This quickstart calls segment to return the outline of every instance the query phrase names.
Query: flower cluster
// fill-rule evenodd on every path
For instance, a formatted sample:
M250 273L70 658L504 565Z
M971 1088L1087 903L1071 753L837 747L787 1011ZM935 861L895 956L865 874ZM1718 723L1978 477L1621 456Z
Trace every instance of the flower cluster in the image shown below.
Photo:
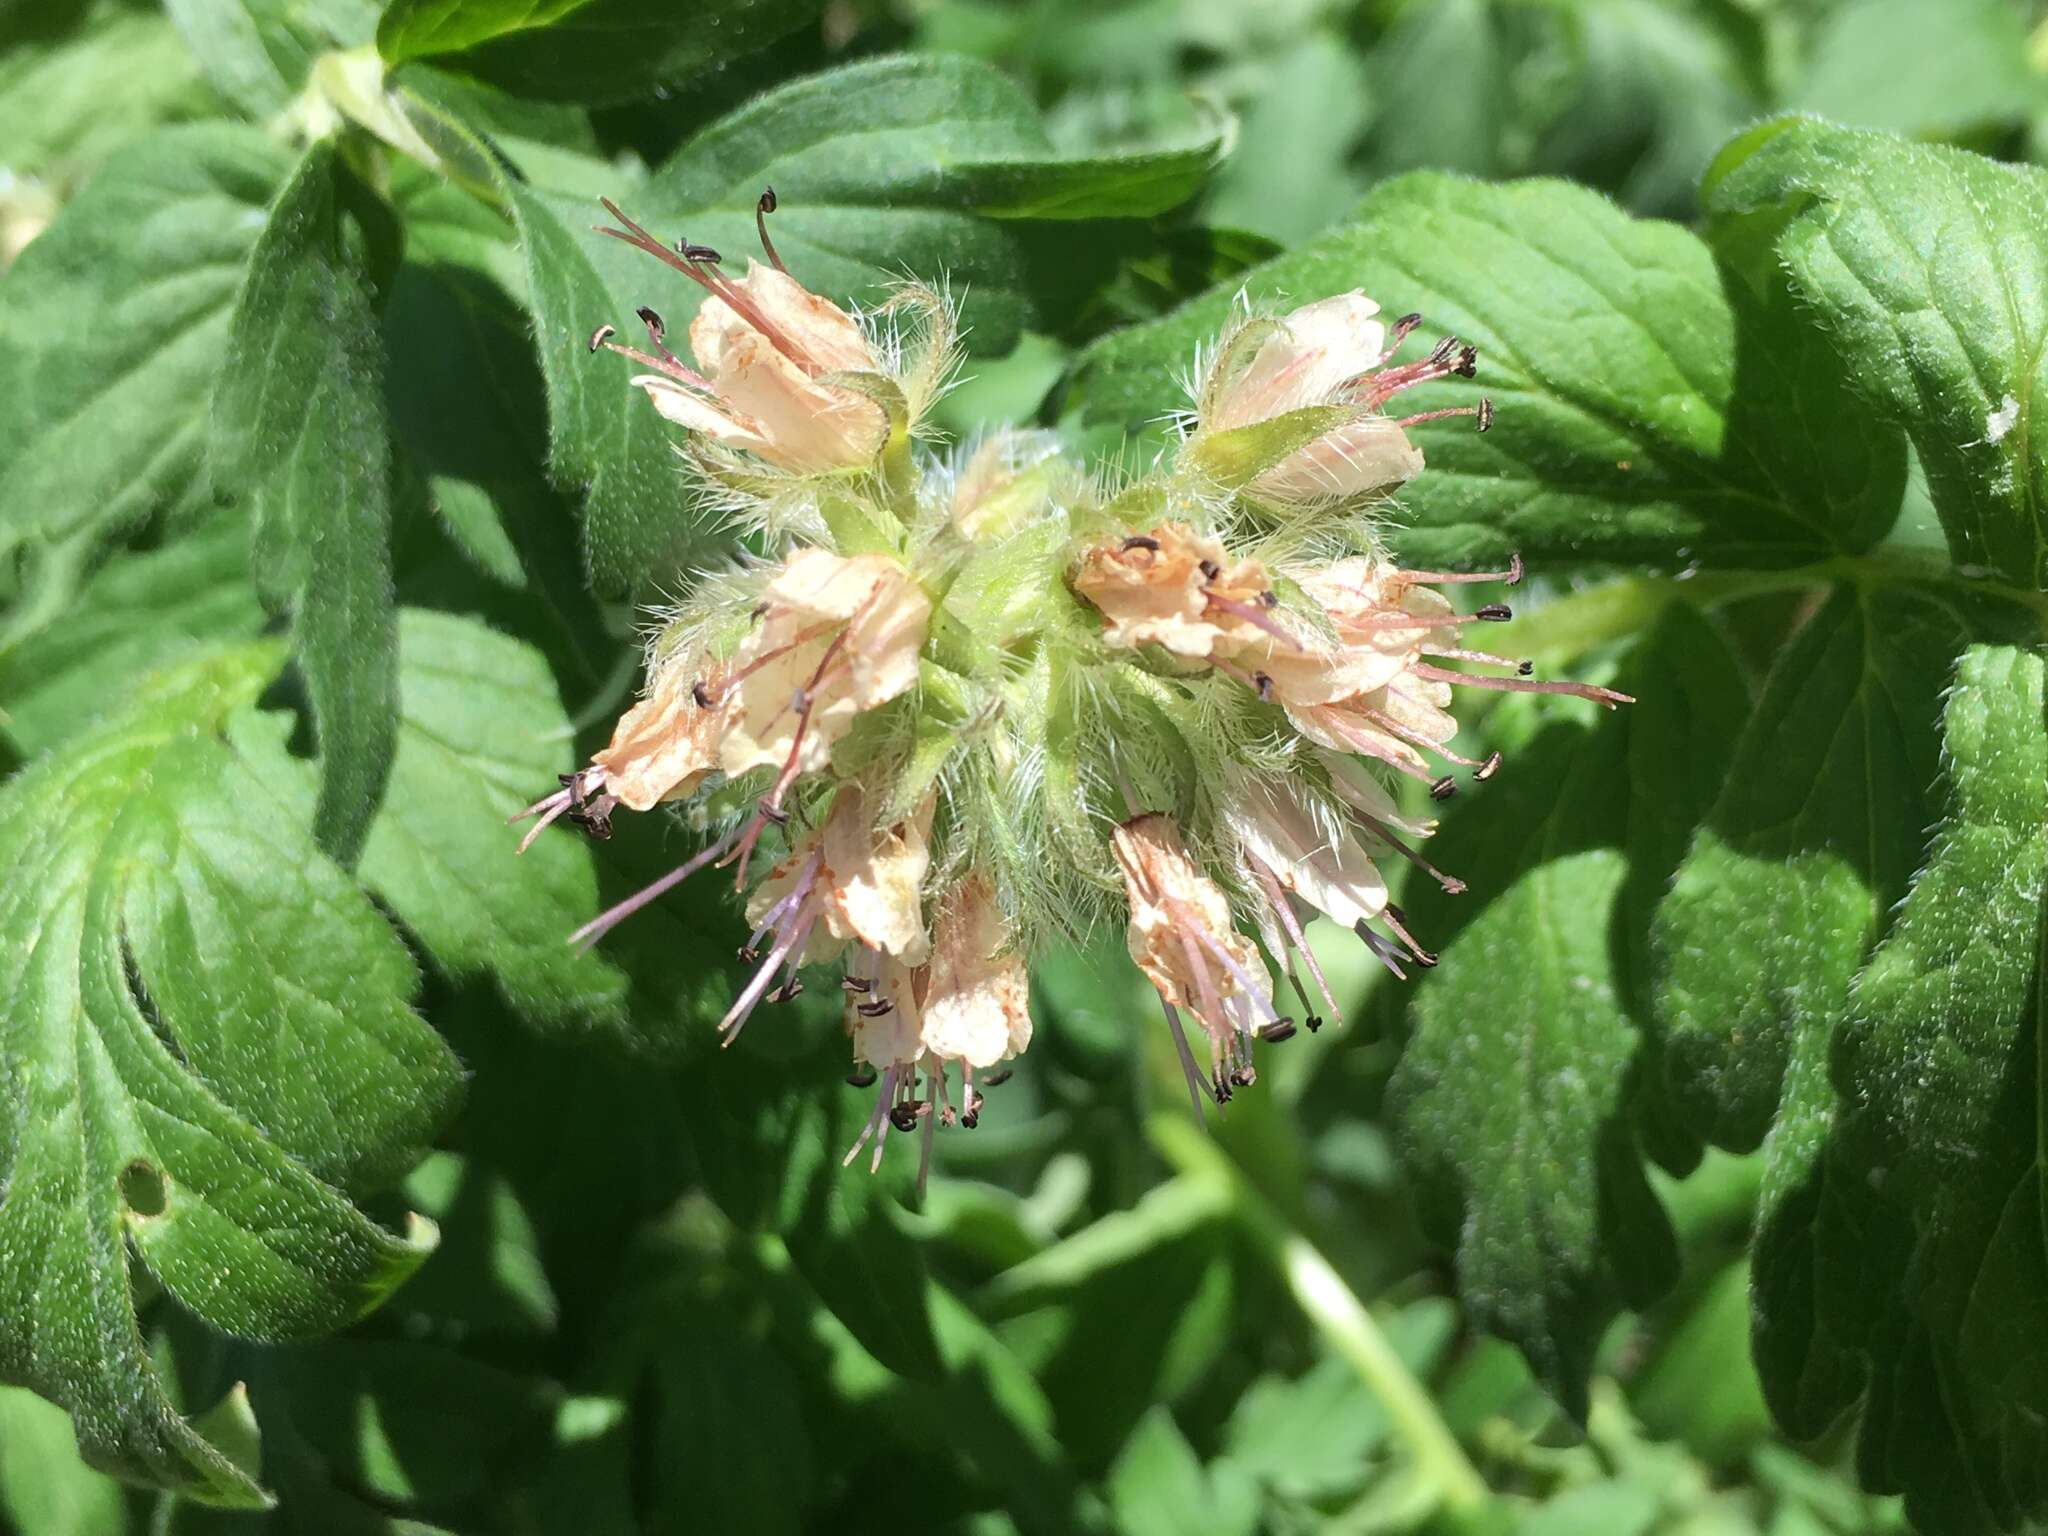
M1461 609L1445 589L1523 574L1404 571L1376 538L1387 499L1424 467L1408 427L1444 415L1491 425L1488 402L1398 416L1388 404L1413 386L1475 373L1475 351L1453 338L1396 363L1419 316L1385 324L1362 293L1341 294L1276 316L1243 312L1197 366L1178 445L1143 479L1111 486L1067 463L1049 434L1008 430L947 454L925 446L927 416L952 367L953 317L941 292L910 285L873 313L849 312L807 291L785 269L765 229L772 190L756 214L766 261L735 277L708 247L662 241L623 216L601 231L650 253L705 291L687 337L695 366L670 350L657 312L642 308L649 348L622 345L605 326L590 341L641 366L628 382L684 429L690 470L749 538L755 551L698 576L652 633L644 693L589 764L524 813L609 836L613 813L680 801L705 842L694 858L572 935L587 944L685 878L712 865L732 870L752 931L739 952L755 969L720 1026L730 1042L760 1004L795 997L807 967L837 965L856 1085L880 1085L865 1133L877 1166L888 1133L975 1123L982 1094L1030 1042L1027 958L1044 943L1114 921L1158 997L1197 1104L1254 1081L1253 1045L1293 1035L1274 977L1284 977L1312 1031L1337 1009L1302 927L1317 913L1352 930L1394 974L1435 963L1392 901L1378 861L1397 857L1458 892L1416 849L1435 827L1396 794L1404 775L1438 801L1501 767L1454 752L1453 688L1567 693L1612 707L1626 696L1586 684L1532 680L1530 665L1466 645L1467 628L1511 616L1500 602Z

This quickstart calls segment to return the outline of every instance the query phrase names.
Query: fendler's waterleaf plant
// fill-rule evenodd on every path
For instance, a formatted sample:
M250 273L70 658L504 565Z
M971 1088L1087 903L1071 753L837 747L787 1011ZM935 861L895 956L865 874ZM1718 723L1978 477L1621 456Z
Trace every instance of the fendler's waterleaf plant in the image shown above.
M1396 362L1420 317L1386 323L1356 290L1276 315L1244 311L1204 355L1178 451L1153 475L1111 491L1066 462L1048 435L1007 431L946 459L920 446L926 415L952 367L955 319L945 294L913 281L862 317L807 291L785 265L769 228L779 200L763 191L754 211L763 257L740 276L717 250L656 235L607 202L607 234L702 292L683 359L656 309L641 307L644 342L602 324L586 344L633 365L617 382L681 428L697 486L768 552L698 576L649 643L646 692L587 766L531 807L534 839L559 818L605 838L616 815L685 801L705 828L701 851L572 936L589 944L700 869L734 868L753 930L741 953L758 967L719 1025L729 1043L763 1003L796 996L804 966L840 958L854 1081L879 1090L847 1162L869 1146L878 1167L888 1135L976 1124L984 1085L1031 1041L1026 958L1043 941L1122 921L1132 958L1157 991L1193 1099L1223 1102L1257 1078L1251 1046L1295 1034L1273 979L1284 972L1313 1030L1338 1009L1301 928L1318 911L1348 927L1395 976L1435 962L1390 897L1374 858L1409 857L1435 824L1405 812L1366 764L1413 779L1440 802L1502 766L1453 749L1452 687L1570 695L1612 708L1630 696L1590 684L1533 680L1533 666L1473 648L1468 632L1510 614L1499 602L1460 612L1445 589L1521 578L1521 567L1473 575L1402 570L1380 552L1376 509L1424 466L1407 428L1453 415L1484 432L1494 419L1489 400L1401 416L1387 409L1410 389L1476 372L1475 350L1451 336Z
M250 1340L283 1340L328 1332L374 1308L434 1246L429 1223L395 1236L366 1219L349 1196L389 1182L414 1162L458 1099L461 1073L445 1043L408 1005L417 977L408 952L364 896L266 791L235 745L249 706L280 665L276 647L265 644L218 651L159 674L135 698L17 775L0 794L0 857L10 874L0 905L0 1068L0 1373L67 1406L88 1459L114 1472L233 1506L267 1501L252 1472L175 1411L137 1324L137 1266L181 1307L214 1328Z

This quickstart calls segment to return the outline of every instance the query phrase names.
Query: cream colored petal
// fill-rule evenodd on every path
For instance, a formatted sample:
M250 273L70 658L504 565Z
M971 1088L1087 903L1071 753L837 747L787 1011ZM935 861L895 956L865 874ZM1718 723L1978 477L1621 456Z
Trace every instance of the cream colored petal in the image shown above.
M745 276L734 281L773 326L777 328L811 364L822 372L847 371L878 372L878 362L865 334L849 312L802 287L789 273L751 261Z
M738 419L696 392L663 375L644 374L631 377L630 384L644 390L660 415L672 422L731 446L759 453L767 446L756 424Z
M1132 960L1168 1003L1194 1012L1213 1035L1230 1027L1208 1005L1212 997L1219 1006L1240 989L1233 974L1202 941L1202 935L1226 953L1247 976L1256 976L1257 956L1249 942L1233 928L1227 896L1188 857L1171 818L1149 813L1122 824L1112 835L1112 850L1124 881L1131 916L1126 941Z
M1328 403L1341 385L1376 365L1385 344L1385 326L1373 318L1378 312L1377 304L1356 291L1302 306L1285 317L1235 379L1228 382L1203 425L1216 430L1228 430L1264 421L1297 409Z
M930 950L922 910L922 884L930 862L927 836L931 809L928 804L916 819L886 829L871 828L865 797L856 786L841 789L822 831L821 845L826 873L826 925L836 936L852 940L915 965L923 962Z
M916 1063L922 1054L921 1013L917 997L922 976L913 968L894 958L885 958L872 991L864 996L849 994L847 1017L855 1056L879 1068L908 1066ZM893 1004L889 1010L873 1017L859 1013L857 1003L886 1000Z
M887 436L887 418L882 406L862 395L817 381L751 329L724 337L708 373L724 408L754 424L761 457L793 472L808 473L866 464L879 452Z
M1246 788L1232 814L1232 826L1244 848L1268 868L1282 886L1337 923L1348 928L1379 915L1386 905L1388 890L1376 866L1352 836L1340 827L1319 827L1305 805L1286 791L1262 785Z
M656 671L647 695L621 717L607 746L593 756L592 762L605 770L605 788L630 809L643 812L662 800L686 797L720 764L719 747L727 712L721 702L708 708L698 703L693 690L700 677L692 665L677 661Z
M1388 491L1421 473L1424 466L1423 454L1391 418L1367 416L1330 431L1258 476L1251 486L1253 493L1285 501L1326 497L1347 498Z
M1265 632L1207 601L1211 592L1246 605L1258 602L1266 584L1265 572L1255 561L1234 561L1217 539L1198 535L1178 524L1164 524L1145 535L1105 542L1084 551L1071 581L1072 589L1105 616L1104 642L1123 648L1155 643L1178 655L1201 660L1230 645L1258 643ZM1205 567L1219 572L1215 578L1205 574Z
M1404 815L1394 796L1364 766L1351 757L1322 751L1318 756L1328 771L1333 790L1350 807L1382 825L1418 837L1428 837L1435 833L1439 824L1435 819Z
M974 877L953 894L937 921L922 1016L922 1040L927 1051L943 1060L959 1060L976 1069L985 1069L1025 1049L1031 1037L1027 973L1022 957L1009 947L1007 926L987 881Z

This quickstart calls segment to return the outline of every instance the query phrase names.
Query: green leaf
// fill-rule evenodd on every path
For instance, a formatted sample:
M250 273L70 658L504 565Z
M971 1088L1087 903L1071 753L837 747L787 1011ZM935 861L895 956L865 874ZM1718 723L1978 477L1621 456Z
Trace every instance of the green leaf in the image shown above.
M2048 1366L2034 1344L2048 1327L2048 1217L2042 1151L2048 1112L2042 1089L2048 857L2048 716L2044 716L2043 661L2036 651L1978 645L1962 660L1945 714L1946 813L1932 851L1890 933L1859 979L1840 1045L1841 1079L1850 1110L1837 1139L1837 1156L1905 1214L1917 1239L1909 1253L1864 1250L1865 1262L1900 1264L1914 1332L1905 1348L1875 1362L1890 1403L1882 1446L1864 1446L1905 1489L1914 1524L1929 1530L2015 1529L2048 1517Z
M73 34L60 39L22 43L0 53L0 123L7 124L5 163L18 177L34 176L64 189L83 179L114 151L162 122L202 115L208 98L189 53L166 16L104 4L96 6ZM109 81L122 81L122 89L109 90Z
M1240 1395L1225 1428L1224 1447L1228 1460L1283 1498L1319 1502L1358 1494L1375 1471L1375 1460L1394 1428L1385 1407L1348 1361L1327 1354L1298 1378L1265 1375ZM1433 1375L1450 1346L1457 1327L1456 1309L1449 1300L1432 1296L1385 1316L1381 1325L1394 1352L1413 1375L1425 1381Z
M1258 1528L1258 1495L1247 1474L1227 1460L1205 1467L1164 1405L1154 1405L1140 1421L1109 1476L1107 1487L1119 1529L1131 1536L1248 1536Z
M2048 417L2031 409L2048 357L2048 172L1810 121L1785 120L1756 128L1726 148L1706 181L1709 207L1724 214L1776 208L1788 216L1778 249L1797 291L1837 347L1850 380L1882 417L1901 423L1917 449L1956 562L1989 570L2032 590L2048 584L2048 471L2042 464Z
M471 619L411 609L399 620L400 728L389 793L365 845L359 875L419 937L432 958L456 975L488 970L519 1014L538 1021L591 1020L619 1023L626 978L602 955L571 950L566 936L598 910L598 884L589 845L578 835L543 836L518 860L506 819L545 790L570 763L570 728L545 661L538 652Z
M1033 312L1024 220L1156 213L1190 197L1220 150L1220 127L1177 149L1090 158L1059 154L1028 97L997 70L965 59L894 57L860 62L773 90L703 130L641 186L618 185L613 197L648 228L712 245L734 262L756 246L754 205L770 184L781 198L771 237L789 267L807 286L838 301L877 301L906 271L932 281L957 273L967 289L972 346L997 355L1010 349ZM706 531L704 512L688 507L672 448L674 433L626 383L631 369L615 358L589 355L588 340L599 324L628 324L636 307L650 303L679 337L703 292L647 257L590 230L604 216L594 199L572 198L508 180L500 186L518 224L548 398L554 475L586 495L586 547L592 577L608 592L632 591L667 580ZM406 109L446 124L446 115L413 100Z
M217 91L248 115L262 119L283 111L304 86L315 58L324 51L368 42L377 15L377 0L164 0L172 20Z
M468 72L518 94L534 98L596 102L623 101L669 87L802 27L820 8L819 0L701 0L683 7L662 0L391 0L376 30L377 46L387 63L429 59Z
M926 1382L944 1373L926 1298L929 1281L923 1252L895 1225L889 1209L906 1193L917 1159L915 1137L893 1136L882 1176L842 1163L873 1106L872 1092L857 1092L843 1083L847 1059L844 1040L812 1030L793 1049L788 1041L763 1042L770 1030L800 1028L803 1021L770 1018L753 1020L737 1047L683 1072L678 1087L705 1186L736 1226L782 1237L800 1273L864 1347L893 1371Z
M1629 1093L1644 1041L1639 920L1681 854L1685 832L1715 794L1746 702L1732 659L1714 631L1687 609L1672 607L1623 665L1617 686L1640 701L1594 723L1591 704L1545 711L1550 722L1528 747L1510 755L1493 803L1455 818L1430 856L1486 895L1418 900L1409 916L1419 934L1449 939L1412 1004L1413 1030L1388 1093L1411 1161L1422 1175L1424 1217L1456 1240L1460 1289L1477 1322L1512 1339L1574 1415L1584 1415L1587 1371L1602 1332L1623 1303L1642 1305L1670 1283L1675 1262L1671 1233L1639 1163ZM1457 920L1447 908L1478 899L1486 904L1449 934L1433 925Z
M0 907L7 961L0 973L0 1063L17 1089L0 1100L0 1250L20 1257L0 1268L0 1373L68 1407L89 1461L214 1503L260 1504L262 1491L171 1408L138 1332L132 1261L203 1323L249 1338L290 1339L337 1328L376 1306L433 1247L430 1223L396 1238L367 1221L342 1192L387 1182L415 1160L460 1095L460 1071L449 1050L406 1004L417 977L403 946L343 872L327 861L221 735L277 670L274 648L230 650L158 675L133 703L18 774L0 793L0 858L11 873Z
M289 160L267 137L251 129L211 124L165 130L118 153L16 262L0 285L0 559L25 565L27 594L18 597L4 634L17 639L63 610L79 575L107 535L158 510L192 505L204 496L200 481L207 403L228 332L230 310L266 207L289 171Z
M1775 315L1731 304L1709 248L1678 226L1628 218L1595 193L1553 181L1490 185L1419 173L1383 184L1345 224L1150 324L1110 336L1082 356L1069 398L1082 419L1138 431L1185 403L1172 378L1227 321L1239 289L1280 309L1361 286L1392 314L1420 311L1430 332L1454 332L1479 347L1478 382L1428 386L1400 396L1404 410L1421 411L1491 395L1499 410L1492 430L1479 436L1465 422L1417 428L1431 469L1404 489L1398 546L1411 563L1460 565L1501 558L1518 549L1537 561L1591 560L1653 565L1781 566L1868 546L1895 517L1904 480L1902 451L1861 424L1836 381L1802 368L1799 387L1810 417L1752 412L1741 392L1782 365Z
M2041 78L2029 67L2027 30L2022 9L2005 0L1952 0L1939 17L1939 46L1930 46L1929 13L1914 0L1858 0L1832 9L1811 40L1804 71L1790 92L1789 106L1863 127L1927 136L1943 136L2025 116L2048 103Z
M213 451L216 483L252 504L255 571L267 603L291 613L299 668L306 684L321 749L322 783L313 825L322 847L343 863L354 862L390 770L396 719L396 636L390 548L391 447L382 393L383 355L360 229L350 202L368 195L349 176L332 141L313 146L272 209L235 310L213 408Z
M1787 1063L1805 1030L1831 1033L1855 973L1922 855L1937 757L1938 700L1963 641L1963 619L1939 598L1909 589L1841 590L1809 621L1778 661L1741 741L1726 786L1656 914L1657 1005L1668 1081L1682 1114L1697 1133L1737 1150L1756 1146L1777 1114Z
M119 1485L80 1461L69 1417L59 1408L19 1388L0 1388L0 1511L15 1530L46 1536L106 1536L125 1530L124 1497Z
M0 649L0 708L6 734L28 756L51 748L133 694L156 669L186 653L257 637L266 616L248 574L248 534L241 517L222 514L159 549L117 554L97 571L58 619L20 645Z

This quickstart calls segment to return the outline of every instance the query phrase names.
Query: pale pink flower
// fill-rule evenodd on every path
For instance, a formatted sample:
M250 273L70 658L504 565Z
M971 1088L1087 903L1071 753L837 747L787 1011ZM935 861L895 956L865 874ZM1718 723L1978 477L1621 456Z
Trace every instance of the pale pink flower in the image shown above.
M1150 531L1097 543L1082 551L1071 578L1072 589L1104 615L1104 642L1121 648L1155 644L1184 658L1203 659L1278 631L1266 614L1274 601L1264 569L1256 561L1232 559L1218 539L1196 533L1180 523L1164 523Z
M880 364L870 340L852 315L801 286L781 265L761 228L771 265L749 262L746 275L735 278L721 271L719 253L686 242L671 248L630 220L608 201L604 205L625 227L600 229L673 267L708 291L689 329L694 370L666 347L662 318L650 308L639 311L655 351L651 354L611 342L611 327L602 328L591 341L642 363L652 370L632 377L663 416L730 449L742 450L775 467L798 475L871 466L889 438L889 413L876 399L832 376L879 373ZM763 213L774 208L772 193L763 197Z

